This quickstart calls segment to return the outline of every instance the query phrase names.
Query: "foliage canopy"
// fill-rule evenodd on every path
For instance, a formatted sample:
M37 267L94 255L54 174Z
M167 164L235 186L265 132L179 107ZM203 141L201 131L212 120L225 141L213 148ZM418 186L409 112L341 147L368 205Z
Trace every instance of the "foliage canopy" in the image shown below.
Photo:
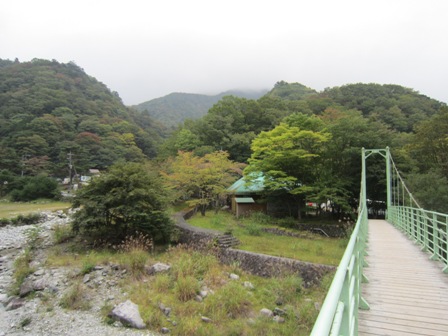
M165 194L158 175L145 165L134 163L118 163L110 168L108 172L95 179L86 187L78 191L74 202L74 206L81 206L81 208L75 215L73 227L76 232L97 233L110 240L120 241L131 235L141 232L150 235L155 241L164 242L169 241L172 228L171 220L165 212L166 205Z

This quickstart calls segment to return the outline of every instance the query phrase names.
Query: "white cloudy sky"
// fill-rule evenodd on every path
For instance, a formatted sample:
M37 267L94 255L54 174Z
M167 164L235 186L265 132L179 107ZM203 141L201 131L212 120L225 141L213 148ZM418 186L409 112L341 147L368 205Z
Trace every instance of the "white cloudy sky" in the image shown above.
M318 90L350 83L392 83L409 87L438 100L448 102L448 0L279 0L273 1L257 0L76 0L12 0L3 2L0 8L0 58L28 61L34 58L55 59L61 62L73 61L110 88L118 92L126 104L135 104L174 92L206 93L211 94L235 88L270 89L278 81L298 82Z

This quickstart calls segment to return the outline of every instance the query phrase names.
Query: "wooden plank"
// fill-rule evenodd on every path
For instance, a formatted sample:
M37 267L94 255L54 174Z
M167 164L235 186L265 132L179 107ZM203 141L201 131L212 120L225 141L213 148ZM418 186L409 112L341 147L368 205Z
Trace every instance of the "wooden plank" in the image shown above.
M383 336L388 335L398 336L407 335L448 336L448 276L442 273L440 263L430 261L428 253L422 252L416 244L391 225L384 221L369 221L369 235L368 250L369 254L366 258L369 267L364 268L364 273L369 279L369 283L363 284L362 289L363 296L370 305L370 310L359 312L359 334L368 336L379 335Z

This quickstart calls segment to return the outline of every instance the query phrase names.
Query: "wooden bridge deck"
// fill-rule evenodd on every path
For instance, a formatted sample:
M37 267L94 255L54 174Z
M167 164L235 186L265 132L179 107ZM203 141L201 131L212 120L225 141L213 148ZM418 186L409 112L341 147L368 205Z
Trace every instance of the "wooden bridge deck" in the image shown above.
M366 259L370 266L364 269L364 274L369 278L369 283L363 285L363 296L371 306L369 311L360 310L359 319L359 335L403 336L405 335L448 336L448 275L442 273L442 267L439 263L429 260L429 254L421 251L419 247L393 226L384 221L378 220L369 220L369 230L368 255Z

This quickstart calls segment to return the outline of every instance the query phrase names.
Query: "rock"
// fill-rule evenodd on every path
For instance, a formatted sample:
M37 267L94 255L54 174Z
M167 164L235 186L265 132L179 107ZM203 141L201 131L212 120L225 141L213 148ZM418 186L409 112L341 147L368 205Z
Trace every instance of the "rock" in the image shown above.
M276 307L273 312L274 315L277 316L284 316L286 315L286 311Z
M285 321L285 319L283 317L279 316L274 316L273 321L277 323L284 323Z
M314 302L314 306L316 310L316 311L320 311L321 309L321 303L317 302Z
M260 310L260 314L263 316L267 317L271 317L273 316L273 312L270 309L264 308Z
M198 302L202 302L203 301L203 297L199 295L196 295L194 300Z
M250 290L254 290L255 288L251 282L247 281L244 282L244 287L250 289Z
M20 298L15 297L15 298L12 299L6 307L6 311L14 310L19 308L23 306L25 304L25 300Z
M201 320L206 323L212 323L212 320L210 318L203 316L201 316Z
M142 329L147 328L143 321L141 317L138 309L138 305L129 300L128 300L123 303L119 304L118 306L114 308L110 314L110 317L119 321L125 325L129 325L130 326L138 329Z
M170 270L171 268L171 266L170 265L158 262L147 269L147 274L152 275L163 272L166 272Z
M159 309L163 312L165 316L169 317L171 312L171 308L170 307L166 307L163 303L159 303Z
M234 280L238 280L240 278L237 274L231 273L229 276L230 279Z
M38 270L33 273L35 277L36 276L40 276L44 275L45 272L44 269L40 269Z
M4 305L6 305L8 301L8 297L9 298L7 294L0 294L0 303Z
M123 324L119 321L115 321L113 324L113 326L119 328L123 327Z
M162 329L161 327L161 332L162 334L166 334L170 333L170 329L169 329L165 327L163 327Z
M84 284L90 281L90 275L89 274L85 274L83 280L83 282Z
M93 267L93 269L94 271L103 270L104 267L99 265L97 265Z
M33 290L37 291L41 291L45 289L48 285L48 283L46 279L44 278L40 278L42 279L38 279L33 282Z
M201 290L199 293L199 295L203 298L207 297L208 293L208 291L206 290Z
M31 280L27 280L23 282L20 288L19 294L21 298L27 295L32 292L33 292L34 288L33 282Z

